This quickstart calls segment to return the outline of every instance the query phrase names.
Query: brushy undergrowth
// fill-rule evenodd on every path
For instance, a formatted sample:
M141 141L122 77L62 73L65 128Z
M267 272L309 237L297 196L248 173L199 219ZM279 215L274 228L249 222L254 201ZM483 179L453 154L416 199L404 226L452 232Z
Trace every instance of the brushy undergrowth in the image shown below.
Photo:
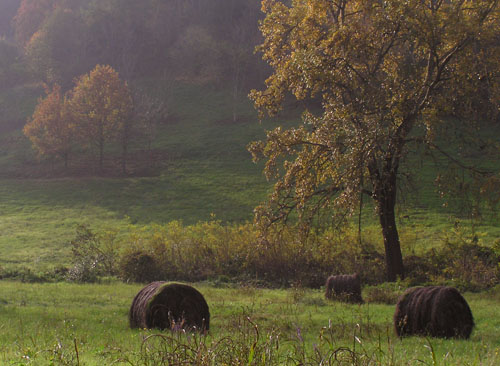
M79 282L94 282L103 276L116 275L128 282L149 282L155 280L205 281L244 283L269 286L292 286L318 288L322 286L329 275L338 274L359 273L363 285L375 285L385 282L385 264L383 250L379 244L366 241L359 242L356 231L348 229L341 232L326 231L302 237L296 228L284 227L262 239L252 224L224 224L215 220L187 226L176 220L165 225L130 226L128 232L119 237L113 232L95 232L84 226L78 228L75 239L71 242L73 255L73 266L69 269L67 278ZM463 290L480 291L500 284L500 241L491 246L484 246L477 234L471 235L459 228L455 228L444 236L441 244L418 255L414 254L405 258L407 276L402 287L430 284L448 284ZM377 288L368 294L377 302L394 303L399 293L390 289Z
M153 334L144 338L140 351L136 354L123 357L117 361L125 361L132 366L140 366L195 365L199 366L218 365L342 365L358 366L379 365L387 357L381 343L376 349L365 349L360 338L356 337L352 345L340 345L332 325L322 328L319 332L316 343L311 347L305 341L298 327L294 338L288 338L276 328L263 333L257 324L253 323L251 319L247 318L248 325L237 328L231 336L224 336L212 338L197 334L174 333Z

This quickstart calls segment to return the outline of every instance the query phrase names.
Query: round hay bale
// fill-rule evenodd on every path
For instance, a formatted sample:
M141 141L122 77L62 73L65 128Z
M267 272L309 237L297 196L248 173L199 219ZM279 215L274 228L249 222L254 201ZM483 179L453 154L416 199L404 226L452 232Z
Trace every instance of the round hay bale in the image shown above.
M150 329L154 328L175 330L184 329L206 331L209 329L209 325L210 317L209 308L202 294L194 288L190 286L182 284L162 282L151 283L142 289L135 297L132 303L129 313L129 322L131 328L145 328Z
M328 299L336 299L347 302L356 303L364 303L361 294L361 283L358 274L354 274L352 275L341 275L331 276L327 278L326 284L325 297Z
M397 303L394 318L394 324L397 335L401 337L411 335L419 335L446 338L461 338L468 339L474 326L474 320L470 309L466 301L456 288L441 286L430 286L428 287L416 287L408 289L402 294Z

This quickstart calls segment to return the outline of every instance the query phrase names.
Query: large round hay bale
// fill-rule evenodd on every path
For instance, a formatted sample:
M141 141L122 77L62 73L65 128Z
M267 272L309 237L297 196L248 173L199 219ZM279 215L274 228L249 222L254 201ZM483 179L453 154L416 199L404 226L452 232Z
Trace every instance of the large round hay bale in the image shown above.
M209 308L202 294L194 288L184 284L161 282L152 282L141 290L135 297L132 303L129 313L129 322L131 328L145 328L149 329L153 328L166 329L190 329L205 331L209 329L209 325L210 317Z
M326 284L325 297L328 299L337 299L343 301L355 303L364 303L361 294L361 282L357 273L352 275L341 275L331 276L327 278Z
M428 287L416 287L408 289L402 294L397 303L394 318L395 329L398 336L418 335L447 338L454 337L468 339L474 326L474 320L470 309L466 301L459 292L455 288L443 286L430 286Z

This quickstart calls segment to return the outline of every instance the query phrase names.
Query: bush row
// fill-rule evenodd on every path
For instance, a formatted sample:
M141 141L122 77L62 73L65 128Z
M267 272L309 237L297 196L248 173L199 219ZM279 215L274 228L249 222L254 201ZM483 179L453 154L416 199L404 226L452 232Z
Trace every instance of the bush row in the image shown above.
M294 227L284 227L268 234L265 238L260 236L252 224L225 225L217 221L204 222L187 226L175 221L165 225L131 226L125 235L119 236L112 232L95 232L86 226L78 227L75 239L71 242L73 255L73 266L68 270L67 278L74 281L85 282L96 282L101 276L116 275L128 282L148 282L156 280L242 282L270 286L300 286L317 288L323 285L328 275L358 272L364 284L374 285L385 281L385 262L382 247L366 240L360 242L355 230L314 232L305 237ZM436 247L422 254L404 257L408 285L420 285L432 283L451 284L463 290L482 290L500 283L500 243L490 247L482 245L477 237L454 230Z

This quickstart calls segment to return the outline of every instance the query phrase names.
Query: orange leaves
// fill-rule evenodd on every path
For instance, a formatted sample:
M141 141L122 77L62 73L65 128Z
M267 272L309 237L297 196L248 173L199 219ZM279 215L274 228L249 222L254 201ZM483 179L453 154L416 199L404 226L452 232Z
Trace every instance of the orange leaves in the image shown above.
M281 109L286 96L293 95L298 99L321 101L321 106L306 118L302 128L279 129L269 132L265 141L248 145L254 157L267 159L265 172L269 178L277 179L273 200L294 199L304 208L308 199L311 211L315 211L319 197L313 192L325 192L325 186L337 187L344 192L337 196L337 208L354 208L361 192L373 192L375 188L390 185L407 150L405 145L418 126L418 133L432 130L439 112L444 112L460 98L467 100L481 99L476 105L484 105L483 94L497 101L500 93L484 89L484 94L477 93L479 84L498 87L498 50L499 8L496 0L464 1L400 0L375 1L371 0L296 0L292 1L264 0L262 4L266 17L260 25L264 40L259 49L273 70L263 91L252 91L250 97L261 114L276 115ZM478 75L471 83L471 71ZM478 47L489 50L480 53ZM284 207L275 202L273 207Z
M132 104L131 97L126 83L120 80L117 72L109 66L96 65L98 66L88 74L82 76L78 79L75 87L71 93L71 108L76 118L77 124L77 129L80 136L89 143L93 143L99 145L105 141L115 138L119 134L124 122L130 115Z
M24 128L24 133L32 142L34 146L42 156L49 156L53 155L61 157L66 157L70 152L73 141L73 129L67 103L61 92L59 85L55 84L51 89L46 86L46 98L40 98L33 115Z
M47 97L40 99L32 117L24 128L24 132L30 139L41 155L55 155L66 159L72 147L77 146L85 147L91 145L98 148L101 165L105 144L120 136L131 114L132 102L127 84L119 79L118 73L109 66L98 65L90 73L79 77L73 90L63 96L60 87L56 84L50 89L46 89Z
M132 99L127 84L120 80L117 72L108 65L98 65L90 73L80 77L71 93L70 106L76 121L76 128L79 138L87 145L94 145L98 151L99 159L99 168L102 169L104 154L104 146L112 140L120 138L123 134L127 134L128 124L132 109Z
M22 1L16 15L13 20L14 22L15 33L16 39L20 45L25 46L31 38L34 35L56 4L58 0L22 0Z

